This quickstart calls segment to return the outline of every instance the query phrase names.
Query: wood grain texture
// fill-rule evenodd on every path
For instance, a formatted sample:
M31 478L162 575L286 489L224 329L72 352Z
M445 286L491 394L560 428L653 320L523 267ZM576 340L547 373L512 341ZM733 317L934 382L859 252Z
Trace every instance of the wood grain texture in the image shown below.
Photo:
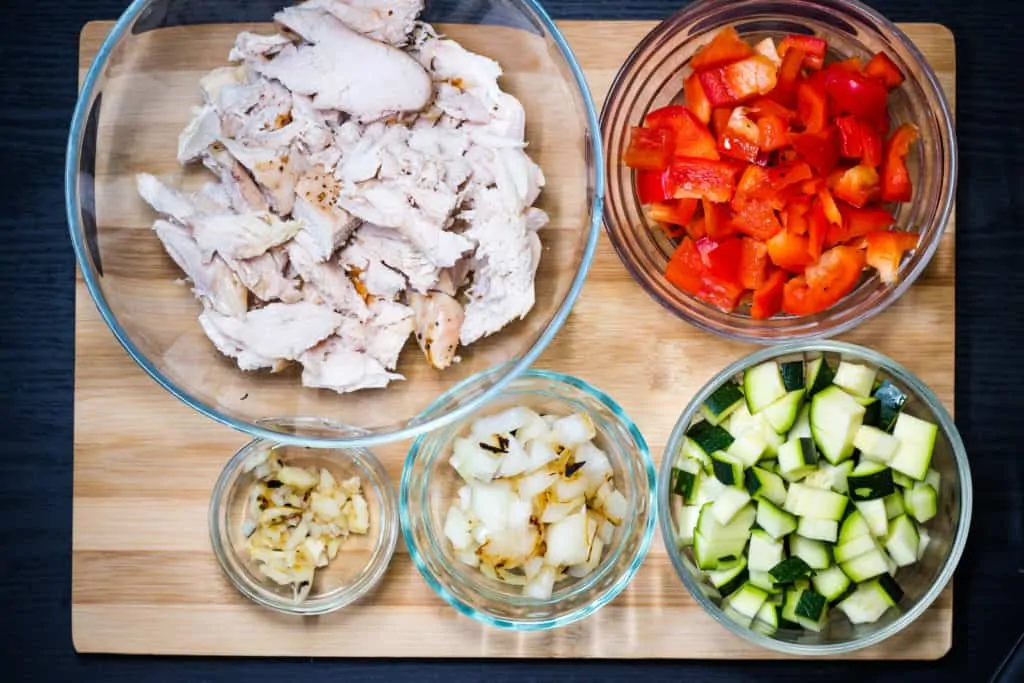
M584 622L549 634L511 634L485 628L455 613L429 590L401 546L385 578L370 599L334 614L302 622L270 613L247 602L229 586L213 560L206 531L206 508L210 489L225 459L247 441L246 437L205 419L164 392L130 361L104 325L79 280L76 307L72 632L79 652L391 657L773 658L717 626L688 595L673 572L659 537L635 581L617 600ZM717 369L752 349L749 345L724 341L682 324L637 288L603 237L580 302L538 366L575 374L612 394L634 418L658 460L674 421L688 399ZM927 272L895 306L843 338L878 349L900 361L930 385L949 408L953 409L955 240L952 224ZM599 102L628 51L654 24L647 22L569 22L559 23L583 64L594 95ZM856 658L936 659L951 645L952 592L949 588L915 625L888 642L852 656ZM951 100L955 96L953 36L940 25L914 24L903 27L930 60ZM83 70L111 24L99 22L87 25L80 41ZM396 482L407 443L376 451ZM233 30L202 48L224 54Z

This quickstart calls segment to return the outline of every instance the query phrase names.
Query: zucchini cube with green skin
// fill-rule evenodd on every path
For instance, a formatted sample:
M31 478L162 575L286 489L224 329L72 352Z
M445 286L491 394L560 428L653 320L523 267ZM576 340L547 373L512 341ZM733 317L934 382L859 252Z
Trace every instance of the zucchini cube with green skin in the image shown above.
M815 470L818 459L818 455L812 440L808 438L797 438L784 442L779 449L778 457L780 474L790 482L798 481Z
M795 531L797 527L797 522L796 518L778 507L770 501L762 499L757 502L756 523L775 539L780 539Z
M827 598L813 589L804 589L799 595L794 612L798 623L810 630L817 631L823 626L827 612Z
M742 486L744 481L744 469L743 464L734 457L723 451L717 451L712 454L712 466L715 477L720 481L727 486Z
M710 581L718 590L721 596L725 597L736 591L747 581L748 573L748 567L746 561L741 559L727 568L720 568L706 572Z
M892 606L898 602L881 584L881 580L873 580L860 584L855 591L838 605L839 608L853 624L874 623Z
M847 562L879 548L878 541L871 535L854 538L854 539L841 543L834 548L833 555L836 563L841 564Z
M813 439L820 453L833 465L840 463L853 455L855 435L862 424L866 409L854 398L837 386L830 386L814 396L811 403L810 422Z
M778 628L779 624L779 606L766 601L756 615L751 626L755 630L769 636L774 635Z
M741 462L744 467L751 467L757 463L767 448L767 442L763 432L755 430L748 430L736 438L726 451L728 453Z
M848 493L848 487L847 478L854 468L853 460L848 460L834 466L819 460L815 471L808 474L801 480L802 484L816 488L829 489L844 495Z
M876 547L868 552L841 563L840 567L852 580L859 583L890 572L890 559L882 548Z
M693 545L693 538L700 512L700 506L693 505L691 506L682 506L676 516L677 543L681 548Z
M912 488L904 490L904 505L908 514L921 524L926 523L936 516L938 505L938 495L934 488L925 483L917 483Z
M838 541L841 544L863 537L871 537L871 529L867 522L864 518L860 511L855 509L842 521L839 532Z
M903 391L887 380L883 380L872 395L879 400L879 410L878 427L886 431L891 431L907 400L907 396Z
M761 413L767 422L776 433L787 433L794 424L802 407L805 389L801 389L791 391L764 409Z
M883 501L885 505L886 515L889 521L905 513L905 507L902 493L898 491L885 497Z
M747 408L751 414L756 414L787 394L779 366L775 361L768 361L748 369L743 374L743 392L745 396Z
M711 505L710 510L716 521L723 526L729 524L736 515L751 499L750 495L744 490L740 488L729 486Z
M923 481L928 473L932 457L938 429L935 424L902 412L897 419L893 431L893 435L899 442L899 447L890 464L893 469L906 475L917 481Z
M859 450L863 458L889 465L899 448L899 440L892 435L876 427L866 425L862 425L857 431L854 438L854 447Z
M750 544L748 550L748 566L751 571L757 571L768 572L782 560L784 553L783 541L774 539L766 530L754 530L751 535Z
M698 479L700 475L682 469L674 468L672 471L672 489L673 493L681 497L684 503L688 504L694 502L694 495Z
M809 576L812 572L812 568L801 558L797 556L793 556L781 561L768 572L778 584L791 584L802 578Z
M847 478L850 499L856 502L883 498L895 492L895 486L893 481L892 472L887 466L881 463L862 461L851 473Z
M734 437L725 429L719 425L714 425L705 420L692 424L686 434L689 439L706 454L711 454L717 451L726 449L732 444Z
M821 541L805 538L797 534L789 536L789 544L790 554L803 560L812 569L819 570L828 568L832 563L832 554L827 544Z
M832 382L854 396L861 397L870 397L873 388L877 370L864 365L842 360L838 367Z
M735 410L744 403L744 396L738 385L733 382L727 382L715 390L701 406L701 411L707 421L713 425L720 425Z
M747 618L748 623L752 621L768 598L767 592L757 587L752 585L748 582L732 595L724 604L739 614Z
M823 595L830 603L836 600L846 592L850 587L852 583L839 566L834 565L826 569L817 572L811 577L812 584L816 591Z
M804 366L803 361L792 361L780 363L780 372L785 390L789 392L799 389L806 389L805 383Z
M873 536L878 537L882 537L886 535L888 531L888 518L886 513L885 504L883 499L872 499L874 500L858 501L854 503L857 510L862 515L870 530Z
M754 571L752 570L748 572L748 579L751 584L771 594L778 592L779 588L769 572L765 571Z
M917 554L920 540L916 525L907 515L900 515L889 522L889 530L884 542L884 546L888 554L898 566L902 567L911 565L917 562Z
M941 482L941 476L939 472L933 469L929 469L925 477L924 483L930 485L938 494L941 490L940 486Z
M754 467L744 472L744 484L748 493L756 499L766 499L777 505L783 505L786 497L786 489L784 481L780 476L759 467Z
M787 435L789 440L800 438L812 438L810 423L810 404L805 402L800 409L794 422Z
M819 357L808 361L805 372L807 395L812 396L823 390L832 384L835 373L827 361L824 357Z
M787 497L783 507L787 511L797 516L838 521L842 519L848 503L847 497L829 490L818 489L795 482L790 485L787 493Z
M838 535L838 522L833 520L828 520L814 519L807 517L800 517L796 531L799 535L806 538L823 541L830 543L835 543Z

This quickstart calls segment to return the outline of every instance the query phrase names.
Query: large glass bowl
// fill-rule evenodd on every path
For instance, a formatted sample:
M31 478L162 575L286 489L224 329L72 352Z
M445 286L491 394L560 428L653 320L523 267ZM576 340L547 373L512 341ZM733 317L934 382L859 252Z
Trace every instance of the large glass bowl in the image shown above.
M656 301L685 321L725 337L761 343L771 343L836 336L885 309L913 284L934 255L952 212L957 176L957 150L952 116L940 84L921 52L897 26L857 0L698 0L662 22L634 49L614 80L602 110L601 125L606 146L605 169L609 181L604 220L610 240L629 272ZM621 162L630 126L638 126L648 111L680 100L683 76L689 73L689 60L719 29L732 24L748 42L793 33L813 34L828 40L832 58L868 57L881 50L891 57L908 78L889 98L892 128L909 121L920 128L920 139L912 148L907 162L914 188L913 202L893 206L897 225L920 234L919 247L901 265L895 283L885 284L871 271L849 295L826 311L810 316L779 316L763 321L753 319L742 309L728 314L691 296L668 281L663 274L676 245L644 213L634 187L634 173Z
M967 453L952 418L936 395L918 378L895 361L870 349L842 342L814 341L783 345L761 350L742 358L719 372L695 395L677 421L665 450L659 474L658 511L662 536L673 567L692 596L717 622L752 643L778 652L795 655L835 655L847 653L878 643L900 632L916 620L936 599L952 578L966 543L972 513L972 482ZM909 396L903 411L937 424L939 429L931 465L941 476L937 515L925 525L931 537L923 558L915 564L900 569L895 578L906 594L896 607L889 609L876 623L853 625L835 609L821 633L780 628L772 637L743 627L726 614L703 572L695 566L691 548L680 549L676 543L680 499L670 492L671 472L683 443L686 431L699 415L701 404L723 383L742 374L745 369L767 361L785 362L813 358L824 354L831 359L834 368L839 358L878 369L878 380L887 379Z
M71 126L65 176L68 219L77 262L89 292L107 325L131 357L164 388L203 414L237 429L282 443L343 447L366 446L408 438L451 422L479 407L533 362L561 327L580 291L595 250L603 201L602 148L595 110L581 68L550 17L535 0L428 1L424 18L469 48L497 60L504 67L503 87L518 97L526 108L528 151L545 172L547 183L538 205L549 213L552 222L541 231L543 250L536 286L536 305L526 318L462 351L462 362L442 372L430 367L413 341L407 344L398 366L408 379L385 388L344 395L302 387L297 372L242 372L206 339L197 320L200 309L151 228L153 216L134 190L134 174L146 170L194 184L202 170L180 170L175 160L175 140L201 98L197 80L203 72L225 63L235 33L244 29L261 29L288 0L135 0L113 28L85 79ZM442 394L469 377L500 364L503 370L488 375L478 391L424 417L423 410ZM308 416L330 419L352 427L344 432L303 427L286 432L267 419Z
M594 443L605 451L614 470L614 487L626 497L631 514L617 528L596 569L586 577L558 582L550 599L542 600L522 596L522 589L485 577L480 570L459 562L444 532L445 517L463 482L449 462L453 440L469 429L470 423L483 413L418 438L408 452L400 483L399 506L404 539L415 565L430 586L457 611L488 625L519 631L531 631L564 626L588 616L615 598L629 584L645 557L653 537L655 522L655 469L646 442L633 422L609 396L579 379L554 372L530 370L516 379L484 410L488 415L515 406L525 406L538 412L562 415L585 411L593 420L597 434ZM478 391L477 386L489 380L479 376L439 399L433 410L446 411L448 403L461 401L461 393Z

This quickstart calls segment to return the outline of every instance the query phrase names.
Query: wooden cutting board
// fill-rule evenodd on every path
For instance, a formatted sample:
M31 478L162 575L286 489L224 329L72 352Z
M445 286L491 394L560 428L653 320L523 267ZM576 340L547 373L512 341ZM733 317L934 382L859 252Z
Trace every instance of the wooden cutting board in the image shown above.
M74 647L80 652L277 656L446 657L761 658L780 657L752 646L715 623L689 596L671 568L660 538L656 538L642 569L627 590L597 614L571 627L546 633L515 634L484 627L450 609L422 580L401 543L386 577L373 594L359 604L330 615L302 620L278 615L246 601L223 578L208 543L206 516L210 491L224 461L248 439L193 412L152 381L127 356L101 320L79 276L77 281L72 621ZM720 368L753 349L749 345L725 341L683 323L657 305L631 279L603 235L582 299L538 365L577 375L612 394L635 419L659 461L673 423L691 395ZM928 271L895 306L843 338L886 352L920 376L952 411L954 391L954 335L955 237L952 223ZM599 103L628 52L654 26L652 22L560 22ZM950 649L952 636L952 587L914 625L887 642L849 656L861 659L938 659ZM935 24L909 24L903 28L932 63L951 102L954 98L955 50L951 31ZM112 22L92 22L82 30L79 75L84 76ZM206 32L200 48L225 55L235 33L232 26L179 29ZM408 442L376 450L396 483Z

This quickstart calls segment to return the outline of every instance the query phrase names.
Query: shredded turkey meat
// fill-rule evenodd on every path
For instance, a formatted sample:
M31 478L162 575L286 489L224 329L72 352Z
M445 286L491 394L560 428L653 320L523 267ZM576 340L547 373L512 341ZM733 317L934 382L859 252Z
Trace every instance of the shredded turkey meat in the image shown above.
M279 370L291 363L301 364L303 385L343 392L382 387L404 378L397 365L411 336L428 362L440 371L459 361L459 350L529 314L535 303L534 283L542 248L537 232L549 222L546 213L535 205L545 177L526 152L524 108L498 85L503 70L495 60L470 52L419 20L423 0L311 0L276 13L277 32L240 32L222 65L199 79L200 102L177 141L178 162L205 166L214 176L197 193L186 193L167 180L142 172L137 178L138 194L155 210L154 231L202 304L199 324L216 348L246 370Z

